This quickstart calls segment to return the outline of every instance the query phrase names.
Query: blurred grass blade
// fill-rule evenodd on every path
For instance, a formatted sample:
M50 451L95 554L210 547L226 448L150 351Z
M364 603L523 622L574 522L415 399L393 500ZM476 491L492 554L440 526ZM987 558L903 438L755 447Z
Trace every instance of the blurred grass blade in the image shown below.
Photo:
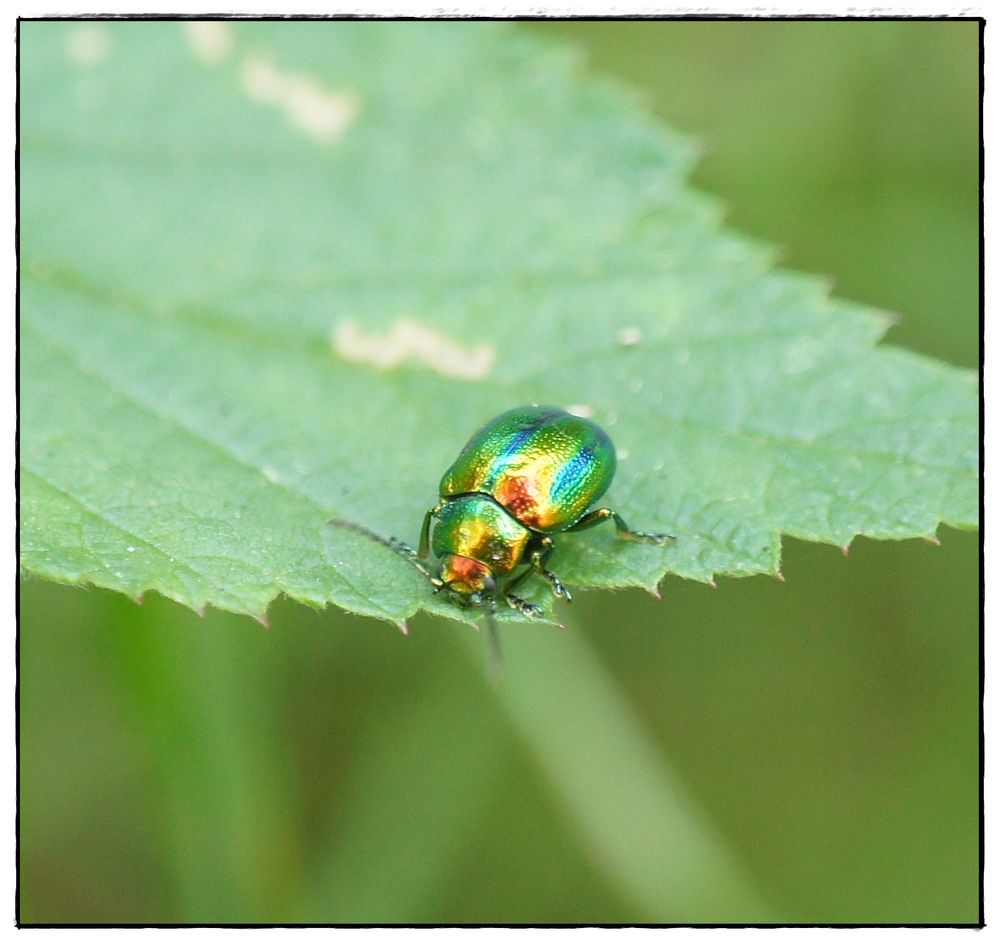
M772 920L774 914L736 853L725 841L672 768L662 748L655 744L614 680L608 674L578 632L510 627L503 638L508 671L497 695L582 835L583 853L637 910L636 922L695 923L757 923ZM480 639L462 636L474 659L483 661Z
M160 812L159 833L168 880L165 896L173 901L184 921L194 923L280 922L288 918L289 888L299 881L302 853L295 818L297 784L284 763L282 717L274 710L281 684L273 659L260 657L268 648L261 632L244 643L232 629L233 615L214 614L213 623L191 625L191 614L166 606L158 608L159 620L143 620L126 611L119 616L130 632L101 631L98 637L118 671L119 687L155 769L155 799Z
M344 759L346 781L321 824L324 851L307 876L294 919L309 923L352 923L405 924L441 922L439 891L447 882L457 856L476 832L490 795L506 761L501 726L484 723L482 714L468 711L470 692L475 686L473 676L457 681L454 672L447 679L438 665L424 695L405 700L405 710L380 715L355 755Z

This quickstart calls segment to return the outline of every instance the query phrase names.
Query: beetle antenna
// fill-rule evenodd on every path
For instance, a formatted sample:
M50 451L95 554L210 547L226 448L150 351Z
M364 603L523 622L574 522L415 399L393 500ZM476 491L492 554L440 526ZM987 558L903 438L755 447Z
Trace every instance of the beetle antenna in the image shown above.
M488 669L490 680L494 685L498 685L503 675L503 661L499 633L494 615L496 608L495 600L491 599L485 609L485 618L489 643L489 652Z
M391 550L401 557L406 560L420 572L438 589L442 586L441 580L419 560L417 553L410 547L398 538L390 536L386 537L352 521L339 518L332 518L326 522L334 526L361 534Z

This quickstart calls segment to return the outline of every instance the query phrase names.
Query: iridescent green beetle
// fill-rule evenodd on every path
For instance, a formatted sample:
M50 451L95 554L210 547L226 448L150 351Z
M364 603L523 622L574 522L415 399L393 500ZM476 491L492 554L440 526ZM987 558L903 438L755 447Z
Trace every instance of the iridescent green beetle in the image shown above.
M611 518L621 538L665 546L671 535L633 532L617 512L605 507L592 507L611 485L617 463L615 450L607 434L591 421L554 407L524 406L503 413L483 426L469 441L442 479L439 491L441 501L425 514L416 557L426 560L431 549L441 565L431 577L437 590L447 589L460 604L477 607L495 601L498 581L525 563L528 568L507 580L501 591L506 603L526 616L542 615L541 608L515 595L513 590L533 572L546 579L555 596L570 601L570 592L545 565L554 548L553 534L585 530Z
M613 519L619 538L664 546L673 536L632 531L618 513L606 507L593 507L612 483L617 463L615 450L605 431L591 421L553 407L525 406L507 411L484 425L468 442L441 480L438 504L425 513L417 551L396 538L382 536L354 522L334 518L330 523L359 532L396 551L428 578L437 593L445 589L453 601L464 607L485 608L497 666L499 650L493 618L500 579L507 578L500 591L507 604L526 616L542 616L543 610L512 591L534 572L546 580L555 596L570 601L572 595L545 565L554 548L553 534L580 531ZM431 553L440 561L435 571L424 563ZM513 573L522 563L527 567L517 575Z

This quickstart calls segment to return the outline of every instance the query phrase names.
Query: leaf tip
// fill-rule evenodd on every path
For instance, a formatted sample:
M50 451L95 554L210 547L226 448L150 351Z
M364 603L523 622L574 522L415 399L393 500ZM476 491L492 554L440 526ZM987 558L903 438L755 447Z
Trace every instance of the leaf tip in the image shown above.
M903 323L904 319L902 315L896 312L882 309L878 309L876 314L887 328L895 327Z

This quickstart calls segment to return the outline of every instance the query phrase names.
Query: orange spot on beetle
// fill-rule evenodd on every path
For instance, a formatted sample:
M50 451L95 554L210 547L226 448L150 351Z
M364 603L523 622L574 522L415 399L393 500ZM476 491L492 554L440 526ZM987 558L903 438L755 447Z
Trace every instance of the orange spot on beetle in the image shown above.
M499 485L497 491L497 500L505 508L519 521L529 526L539 526L542 516L538 508L539 504L539 496L535 480L525 476L512 476L504 479Z

